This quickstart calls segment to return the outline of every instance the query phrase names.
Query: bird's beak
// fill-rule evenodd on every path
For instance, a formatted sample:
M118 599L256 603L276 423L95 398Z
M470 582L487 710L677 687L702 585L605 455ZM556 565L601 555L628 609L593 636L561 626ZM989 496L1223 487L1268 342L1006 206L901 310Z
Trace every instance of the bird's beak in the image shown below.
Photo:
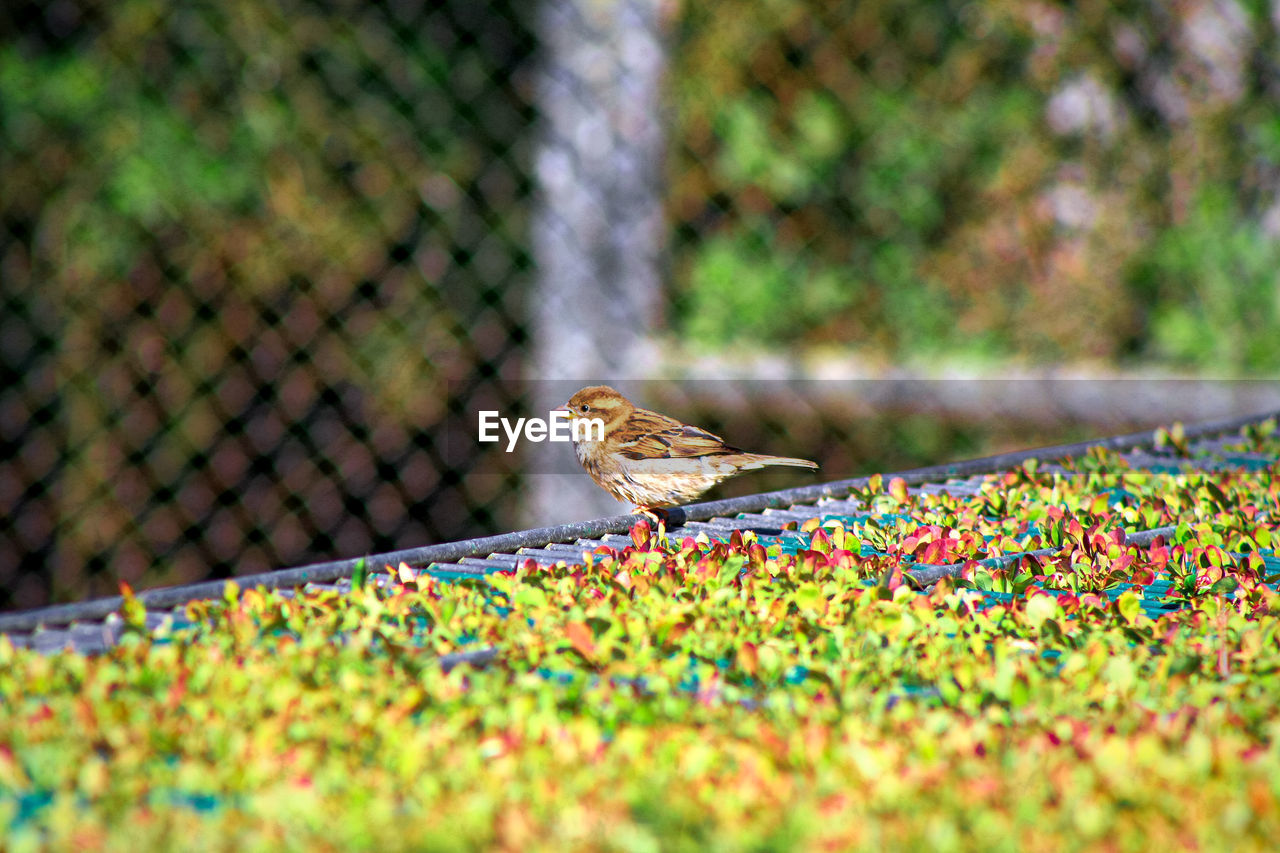
M559 417L572 420L573 414L566 404L552 410L548 413L555 417Z

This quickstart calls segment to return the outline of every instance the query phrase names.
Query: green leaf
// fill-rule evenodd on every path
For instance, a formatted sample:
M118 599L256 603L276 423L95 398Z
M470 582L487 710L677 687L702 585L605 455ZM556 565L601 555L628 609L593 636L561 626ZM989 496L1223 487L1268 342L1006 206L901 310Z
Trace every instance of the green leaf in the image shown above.
M1025 611L1025 619L1030 626L1039 629L1045 622L1058 616L1061 611L1056 599L1050 595L1035 595L1028 600Z
M825 599L817 583L807 582L801 584L796 590L793 596L795 602L802 610L817 611L825 608Z
M1229 576L1220 579L1211 586L1208 591L1210 595L1227 595L1235 592L1239 587L1239 583L1235 577Z
M526 585L518 588L515 592L512 602L515 607L531 610L538 610L546 608L549 600L547 594L540 588Z
M1135 622L1141 611L1141 598L1131 590L1127 590L1118 597L1116 601L1116 605L1117 609L1126 621L1131 625Z

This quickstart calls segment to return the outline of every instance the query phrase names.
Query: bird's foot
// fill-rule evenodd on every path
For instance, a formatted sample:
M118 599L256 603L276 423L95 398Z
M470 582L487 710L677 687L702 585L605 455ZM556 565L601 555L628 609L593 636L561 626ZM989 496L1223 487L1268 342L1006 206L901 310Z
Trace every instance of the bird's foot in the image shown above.
M634 515L642 517L650 522L650 526L660 538L665 535L667 526L668 515L665 509L658 507L654 507L637 506L630 512Z

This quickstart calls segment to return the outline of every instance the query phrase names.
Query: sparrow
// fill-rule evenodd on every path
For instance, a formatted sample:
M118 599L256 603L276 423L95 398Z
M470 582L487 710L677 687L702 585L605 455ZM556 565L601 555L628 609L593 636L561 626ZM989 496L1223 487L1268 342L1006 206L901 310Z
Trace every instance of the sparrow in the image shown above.
M650 514L650 510L690 502L724 479L743 472L776 465L818 469L817 463L803 459L750 453L731 446L717 435L653 411L638 407L611 386L590 386L577 391L559 412L573 421L598 419L603 422L603 439L598 438L598 432L578 427L573 436L577 458L593 480L614 498L636 505L632 512Z

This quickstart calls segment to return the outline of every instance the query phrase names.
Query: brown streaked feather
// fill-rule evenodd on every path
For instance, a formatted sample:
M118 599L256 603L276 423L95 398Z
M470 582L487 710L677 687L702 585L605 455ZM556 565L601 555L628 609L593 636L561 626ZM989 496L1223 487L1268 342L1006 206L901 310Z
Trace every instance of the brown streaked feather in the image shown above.
M644 409L636 409L623 428L618 431L619 451L625 456L632 459L657 458L680 458L741 453L739 449L727 445L722 438L699 428L684 424L669 417Z

